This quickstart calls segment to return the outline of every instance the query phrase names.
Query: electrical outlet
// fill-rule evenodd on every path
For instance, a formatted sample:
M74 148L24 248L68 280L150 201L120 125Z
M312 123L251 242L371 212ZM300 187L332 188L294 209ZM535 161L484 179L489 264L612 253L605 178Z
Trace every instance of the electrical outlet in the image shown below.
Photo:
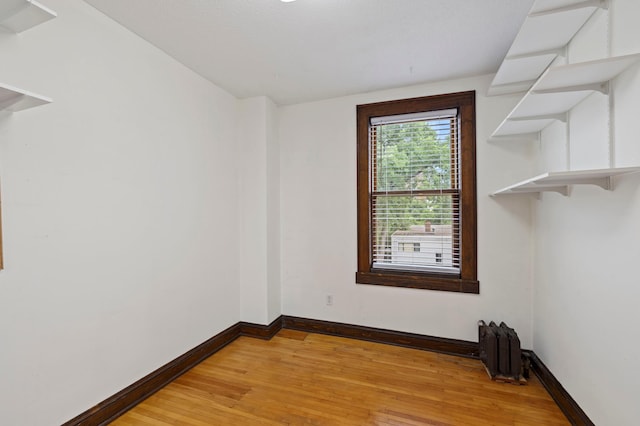
M333 305L333 295L327 295L326 298L326 305L329 306Z

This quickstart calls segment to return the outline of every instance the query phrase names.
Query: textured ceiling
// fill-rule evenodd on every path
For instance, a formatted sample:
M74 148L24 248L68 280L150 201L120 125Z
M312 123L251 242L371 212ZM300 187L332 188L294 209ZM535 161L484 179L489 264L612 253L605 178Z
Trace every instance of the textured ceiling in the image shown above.
M296 103L413 84L496 72L534 0L298 0L289 4L276 0L85 0L90 4L204 77L240 98L266 95L280 105Z

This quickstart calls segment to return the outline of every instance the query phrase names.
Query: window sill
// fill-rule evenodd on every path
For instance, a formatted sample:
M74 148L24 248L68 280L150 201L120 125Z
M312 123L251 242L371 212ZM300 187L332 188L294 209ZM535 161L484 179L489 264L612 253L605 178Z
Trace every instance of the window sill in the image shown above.
M465 293L479 294L479 281L438 276L422 275L410 273L386 272L356 272L356 283L361 284L378 285L400 287Z

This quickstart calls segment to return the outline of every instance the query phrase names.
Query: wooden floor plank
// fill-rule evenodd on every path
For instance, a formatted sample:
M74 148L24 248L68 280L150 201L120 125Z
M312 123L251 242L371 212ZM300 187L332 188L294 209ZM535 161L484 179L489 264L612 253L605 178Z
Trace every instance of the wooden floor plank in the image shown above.
M369 342L290 330L282 330L270 340L241 337L117 419L113 425L348 425L427 425L438 426L461 425L569 425L568 421L534 376L526 387L490 381L480 362L476 360Z

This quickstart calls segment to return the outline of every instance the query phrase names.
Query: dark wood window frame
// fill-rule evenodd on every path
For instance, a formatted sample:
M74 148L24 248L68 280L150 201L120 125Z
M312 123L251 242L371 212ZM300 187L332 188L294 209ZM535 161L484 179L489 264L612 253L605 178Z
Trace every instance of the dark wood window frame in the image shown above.
M455 93L360 105L357 106L357 202L358 236L358 270L356 274L356 283L436 290L479 294L479 283L477 279L477 219L475 91ZM371 118L447 109L458 108L460 123L459 157L460 161L460 227L460 273L455 275L429 272L405 271L377 269L372 268L372 239L370 159L369 128Z

